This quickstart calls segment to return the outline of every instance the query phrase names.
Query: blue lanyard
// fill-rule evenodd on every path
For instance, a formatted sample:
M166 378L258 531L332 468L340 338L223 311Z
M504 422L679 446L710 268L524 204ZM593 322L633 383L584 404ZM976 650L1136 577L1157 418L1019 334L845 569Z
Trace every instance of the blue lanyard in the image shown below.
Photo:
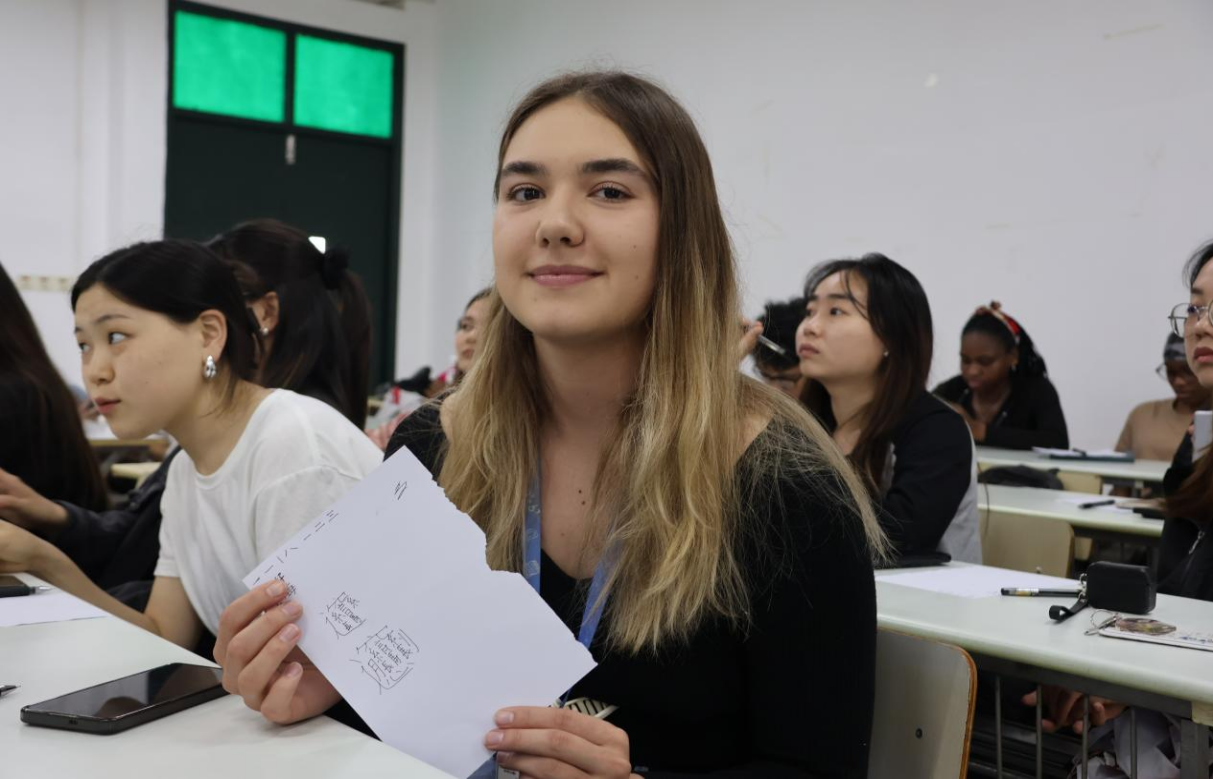
M525 508L525 520L523 544L524 548L523 575L537 593L541 595L541 479L536 475L529 488ZM588 651L594 639L604 609L598 602L606 582L609 565L608 555L604 554L596 569L587 595L585 608L578 633L578 640ZM497 771L495 756L479 768L470 779L491 779L503 775ZM567 692L561 698L562 704L567 697Z
M537 475L532 481L528 492L524 533L524 559L523 572L526 579L537 593L541 593L541 498L540 479ZM578 640L588 651L595 636L604 609L599 601L608 576L609 560L605 553L595 570L586 599L585 608L578 632Z

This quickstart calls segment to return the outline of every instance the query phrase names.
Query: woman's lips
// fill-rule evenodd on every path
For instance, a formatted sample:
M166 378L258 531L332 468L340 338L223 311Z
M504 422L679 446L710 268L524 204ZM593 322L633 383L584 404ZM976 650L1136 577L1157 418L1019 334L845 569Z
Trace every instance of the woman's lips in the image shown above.
M1193 351L1193 356L1197 363L1204 364L1208 364L1213 363L1213 349L1206 347L1198 347Z
M530 277L542 286L554 288L570 287L593 279L603 274L592 270L575 266L544 266L529 272Z
M802 359L814 356L821 352L817 349L808 345L802 345L797 349L797 353Z
M118 405L120 401L107 399L94 399L93 402L99 413L106 416L114 408Z

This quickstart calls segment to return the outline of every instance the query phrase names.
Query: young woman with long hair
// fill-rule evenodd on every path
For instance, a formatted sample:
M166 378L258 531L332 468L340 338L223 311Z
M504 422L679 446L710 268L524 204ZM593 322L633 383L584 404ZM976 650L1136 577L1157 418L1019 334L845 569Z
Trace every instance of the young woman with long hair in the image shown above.
M490 566L525 573L540 594L592 652L600 665L568 693L619 707L606 721L566 709L518 707L499 711L484 744L498 754L498 765L531 777L625 777L646 769L649 777L712 771L769 776L865 776L872 710L875 635L872 560L885 546L861 484L818 424L793 400L736 371L738 304L733 252L720 210L708 155L689 115L666 91L636 76L607 72L560 76L531 90L510 116L499 149L493 233L495 284L476 363L453 394L404 420L388 452L405 445L429 467L453 502L485 529ZM226 610L216 651L228 688L272 721L291 722L319 713L338 700L336 691L293 645L298 632L278 593L260 586Z
M179 442L181 451L171 464L162 500L159 557L147 606L140 611L123 604L98 587L63 552L46 541L7 523L0 525L0 566L33 571L56 586L180 645L191 648L217 627L221 611L243 591L243 575L378 465L378 451L362 432L326 403L286 390L270 390L255 384L258 343L254 322L231 270L209 249L187 241L158 241L120 249L94 262L78 279L71 293L84 377L90 395L117 435L138 438L163 429Z
M3 494L3 484L20 481L55 499L67 500L99 510L105 507L107 500L105 488L94 454L84 434L76 401L49 357L37 328L15 285L0 265L0 382L0 486L0 518L9 518L18 507Z
M933 329L928 299L917 279L905 268L881 254L869 254L857 260L838 260L820 265L811 272L805 286L806 315L796 335L803 383L801 399L832 435L865 480L878 505L881 522L899 555L921 555L941 551L966 562L981 562L976 493L976 468L974 446L963 419L927 391L926 383L932 359Z

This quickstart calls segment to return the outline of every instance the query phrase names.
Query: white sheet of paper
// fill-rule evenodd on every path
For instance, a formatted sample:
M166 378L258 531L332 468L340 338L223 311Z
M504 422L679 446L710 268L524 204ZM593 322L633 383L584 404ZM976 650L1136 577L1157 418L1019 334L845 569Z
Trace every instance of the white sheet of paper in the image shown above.
M63 591L38 592L34 595L0 598L0 627L95 618L111 616L106 612Z
M948 566L880 576L879 582L911 587L967 598L1000 597L1003 587L1078 590L1079 581L1069 579L1015 571L987 566L968 566Z
M250 588L278 576L288 583L293 598L303 605L301 648L384 742L455 776L466 777L490 757L482 739L493 726L493 714L506 705L548 706L596 665L591 656L520 574L489 570L485 560L485 536L476 524L452 505L424 467L406 448L400 450L251 572L243 582Z

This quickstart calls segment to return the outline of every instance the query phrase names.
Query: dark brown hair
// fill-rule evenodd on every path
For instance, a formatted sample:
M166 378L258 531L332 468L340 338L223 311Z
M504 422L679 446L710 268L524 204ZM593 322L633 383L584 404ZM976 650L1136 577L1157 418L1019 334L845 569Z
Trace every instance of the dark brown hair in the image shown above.
M36 326L15 285L0 264L0 378L0 401L5 404L5 417L16 420L18 425L0 432L0 466L22 479L29 486L48 498L64 500L89 509L102 510L106 507L106 492L92 449L83 433L76 401L50 359Z
M1165 506L1167 514L1172 517L1183 517L1200 522L1207 522L1213 507L1213 452L1207 453L1196 462L1192 472L1182 483L1177 491L1166 496ZM1213 258L1213 240L1199 247L1186 264L1183 272L1189 288L1193 287L1200 272Z
M862 412L863 430L850 458L873 494L879 495L892 438L910 406L925 390L933 354L933 325L928 299L916 276L883 254L869 253L858 259L835 260L818 266L810 272L804 294L806 301L827 277L840 272L846 293L886 348L888 355L880 365L875 396ZM828 390L819 382L809 379L802 383L801 399L831 433L836 426ZM852 273L865 281L867 289L867 304L860 304L851 293Z
M301 229L270 218L244 222L212 239L207 245L229 263L241 287L246 301L251 302L273 292L278 296L278 319L272 348L260 367L257 381L265 387L284 388L317 398L336 408L361 430L366 422L371 342L370 306L359 276L348 270L348 258L342 249L329 247L322 254Z

